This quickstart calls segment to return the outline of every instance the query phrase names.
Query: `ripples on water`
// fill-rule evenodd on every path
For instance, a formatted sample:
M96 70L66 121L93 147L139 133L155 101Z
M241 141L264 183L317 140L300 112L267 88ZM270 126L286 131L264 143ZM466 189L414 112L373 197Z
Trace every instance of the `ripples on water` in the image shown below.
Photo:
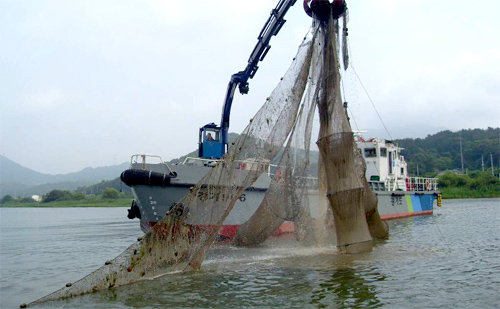
M234 248L218 246L211 251L200 272L176 273L103 292L47 304L42 307L79 308L148 308L171 307L268 307L272 306L292 308L312 307L353 308L497 308L500 301L500 254L499 199L446 200L443 208L435 210L435 215L390 221L391 234L389 240L378 242L371 253L352 256L337 255L335 248L301 248L289 239L281 239L276 243L257 248ZM68 209L1 209L1 261L0 268L1 308L16 308L21 303L31 301L82 277L122 251L140 234L137 221L125 219L125 209L109 208L90 209L72 208Z

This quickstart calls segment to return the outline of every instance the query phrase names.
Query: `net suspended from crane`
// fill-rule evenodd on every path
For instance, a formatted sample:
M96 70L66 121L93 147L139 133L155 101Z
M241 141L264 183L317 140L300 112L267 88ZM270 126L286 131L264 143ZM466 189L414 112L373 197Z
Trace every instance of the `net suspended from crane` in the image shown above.
M254 245L263 242L285 221L294 221L297 238L307 244L319 244L336 235L336 242L341 252L357 252L370 250L372 237L385 237L388 229L380 219L376 207L376 198L370 190L364 177L364 161L355 148L353 135L343 107L340 93L339 32L339 20L331 19L327 22L313 21L312 28L300 46L291 66L269 97L238 138L230 147L228 152L169 212L152 230L117 257L84 278L36 301L32 304L74 296L156 277L174 271L199 270L207 252L216 239L218 231L242 194L258 180L268 182L269 186L259 207L247 222L241 225L233 245ZM202 213L207 222L203 227L190 224L190 211L195 209ZM319 153L313 140L313 125L317 116L318 109L320 122L318 142ZM246 169L241 169L242 161L246 161ZM319 158L319 164L310 164Z

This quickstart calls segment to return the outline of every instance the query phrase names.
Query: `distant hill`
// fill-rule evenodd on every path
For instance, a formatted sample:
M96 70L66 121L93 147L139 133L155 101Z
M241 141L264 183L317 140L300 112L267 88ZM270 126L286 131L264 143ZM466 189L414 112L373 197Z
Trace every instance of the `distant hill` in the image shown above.
M93 168L89 167L77 172L53 175L41 173L25 167L15 162L4 156L0 156L0 196L7 194L14 196L26 196L34 194L44 194L54 189L69 190L74 190L82 186L86 186L100 182L104 180L111 180L117 178L123 170L128 169L129 163L123 163L119 165Z
M31 169L24 167L17 163L11 160L4 156L0 155L0 184L14 183L18 184L29 185L36 185L48 182L48 179L53 175L49 175L37 172Z
M19 197L17 196L25 197L35 195L42 195L56 189L59 190L68 190L73 191L83 186L92 184L94 182L59 182L55 183L50 183L32 186L20 184L10 183L4 184L0 184L0 197L8 194L14 197Z
M486 129L467 129L456 132L444 131L423 138L408 138L395 140L401 148L405 148L402 152L409 166L409 172L415 176L418 164L419 174L430 173L435 173L446 170L461 170L461 163L460 140L462 141L462 149L464 165L464 169L473 170L481 170L483 161L485 165L485 169L491 169L491 158L493 158L493 164L495 168L499 168L500 152L500 128L490 128Z
M471 170L481 170L481 158L482 156L487 170L491 167L490 157L492 157L495 168L499 168L500 154L500 128L490 128L486 129L469 129L456 132L444 131L422 138L407 138L394 140L404 149L402 153L409 165L409 172L415 176L418 164L419 174L434 173L446 170L461 170L460 141L461 138L464 158L464 168ZM42 195L54 189L67 190L75 190L89 194L97 194L107 187L112 187L129 194L131 190L120 182L119 177L120 173L129 167L129 163L112 166L93 168L86 168L78 172L66 174L52 175L40 173L25 167L5 157L0 155L0 197L6 194L14 196L28 196L34 194ZM310 162L312 172L317 171L318 153L311 153ZM186 155L168 162L174 164L182 162L186 156L197 156L197 150ZM230 142L235 140L238 135L230 132L229 137Z
M83 186L76 189L75 191L83 193L87 195L100 195L107 188L113 188L119 191L124 193L132 198L132 192L130 188L122 182L119 177L112 180L104 180L98 183L87 186Z
M493 158L493 164L496 169L500 164L500 128L489 128L487 129L465 129L460 131L454 132L447 130L432 134L424 138L411 138L395 139L399 146L405 149L402 152L408 164L410 174L417 175L417 164L420 175L428 173L435 174L447 170L461 170L460 139L462 139L462 147L464 159L464 168L470 170L481 170L482 166L482 157L485 165L485 169L491 169L491 158ZM311 175L316 176L318 161L318 153L314 151L310 153L310 165ZM197 156L197 151L191 153L169 162L175 164L183 161L186 156ZM231 132L228 140L234 141L239 135ZM274 165L278 162L272 162Z

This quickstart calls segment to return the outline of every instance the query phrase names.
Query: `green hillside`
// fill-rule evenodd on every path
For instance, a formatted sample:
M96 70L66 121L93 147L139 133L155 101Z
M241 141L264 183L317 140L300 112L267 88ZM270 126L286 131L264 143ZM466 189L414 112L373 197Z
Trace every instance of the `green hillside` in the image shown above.
M112 180L104 180L96 184L88 186L82 186L75 190L76 192L80 192L86 195L101 195L106 188L111 188L115 189L123 194L128 197L132 197L132 193L130 187L124 184L119 177Z
M499 168L500 152L500 128L489 128L487 129L470 129L462 130L457 132L445 131L430 135L423 139L419 138L414 139L410 138L395 140L401 148L405 148L402 152L408 164L408 169L411 175L417 175L417 164L418 166L418 175L432 175L447 170L454 170L461 171L461 163L460 140L462 147L464 170L482 170L482 159L483 161L485 170L491 170L491 157L493 161L494 168Z
M444 131L423 138L409 138L394 140L404 149L402 153L408 163L410 174L415 175L439 176L439 186L446 197L496 197L500 195L500 182L498 178L500 153L500 128L489 128L487 129L469 129L456 132ZM26 184L13 184L5 183L0 185L0 196L3 196L1 204L6 207L8 200L11 205L31 205L32 201L30 197L33 194L43 195L44 199L51 193L62 193L62 197L54 202L63 205L71 202L75 204L110 205L110 200L102 197L106 191L112 190L118 195L114 198L132 199L131 189L122 183L118 176L127 166L123 165L117 166L82 170L81 172L64 175L47 176L52 177L59 177L63 176L70 179L84 179L89 181L90 176L108 180L94 181L92 185L87 185L80 182L51 183L35 186L30 186ZM32 177L32 181L40 181L45 175L25 168L5 158L0 157L3 179L18 180ZM318 153L312 153L310 159L312 175L317 169ZM197 156L196 151L168 162L174 164L182 162L186 156ZM466 174L448 172L453 170L460 172L462 168L461 149L462 146L464 170ZM491 176L491 159L495 168L495 176ZM238 134L231 133L230 140L234 140ZM485 172L481 172L484 163Z

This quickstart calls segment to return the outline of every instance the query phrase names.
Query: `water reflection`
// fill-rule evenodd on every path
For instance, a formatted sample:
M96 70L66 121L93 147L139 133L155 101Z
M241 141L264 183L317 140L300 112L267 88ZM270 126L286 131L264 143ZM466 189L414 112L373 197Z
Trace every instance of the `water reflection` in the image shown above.
M144 281L131 285L74 298L69 303L64 301L51 303L48 307L84 307L91 303L93 308L109 308L111 303L116 308L159 307L282 307L288 308L322 307L378 308L384 304L378 297L379 290L376 282L386 280L385 275L381 275L374 266L369 266L370 254L355 256L344 256L329 252L324 254L267 259L257 259L262 253L238 249L238 256L243 255L247 256L246 260L239 259L226 261L220 260L216 263L209 264L200 272L175 273L149 281Z
M164 277L119 288L45 304L40 308L164 308L181 307L238 308L242 307L323 308L376 308L384 306L392 308L498 308L499 299L493 288L499 285L500 246L497 219L500 212L500 199L490 200L447 201L448 206L436 210L436 215L389 221L391 234L388 240L377 241L372 252L354 256L339 256L334 249L317 250L279 243L257 248L213 247L201 272L171 274ZM132 229L139 231L138 225L119 221L123 216L123 209L0 209L0 308L15 308L23 303L53 291L64 283L79 279L121 251L138 237ZM78 225L86 217L87 227ZM83 241L78 235L88 235ZM64 224L65 229L53 228ZM106 224L106 222L122 222L118 224Z
M379 273L370 271L361 273L353 268L344 268L333 271L328 279L319 283L319 288L313 289L310 303L316 305L321 308L325 308L334 304L334 307L341 308L345 307L354 308L377 308L383 305L377 296L377 288L372 282L385 280L385 276Z

